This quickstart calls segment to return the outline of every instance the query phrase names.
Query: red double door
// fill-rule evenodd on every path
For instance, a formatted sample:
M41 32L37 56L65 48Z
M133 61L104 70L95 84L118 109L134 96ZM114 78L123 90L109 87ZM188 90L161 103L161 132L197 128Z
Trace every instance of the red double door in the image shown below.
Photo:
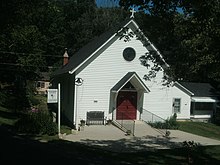
M117 107L116 116L116 120L134 120L136 119L137 111L137 92L135 91L120 91L117 97Z

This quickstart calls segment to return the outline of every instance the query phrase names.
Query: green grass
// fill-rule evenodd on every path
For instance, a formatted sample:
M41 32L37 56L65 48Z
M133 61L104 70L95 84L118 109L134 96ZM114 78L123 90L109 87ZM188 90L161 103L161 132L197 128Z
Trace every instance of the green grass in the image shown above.
M71 132L71 128L65 125L61 125L60 128L60 133L65 134L63 133L69 134L73 133Z
M214 139L220 140L220 126L218 126L214 124L210 123L196 122L187 122L183 121L185 122L178 122L180 125L179 130L187 132L198 135Z
M0 125L4 125L13 126L15 122L20 118L10 110L1 106L0 107Z

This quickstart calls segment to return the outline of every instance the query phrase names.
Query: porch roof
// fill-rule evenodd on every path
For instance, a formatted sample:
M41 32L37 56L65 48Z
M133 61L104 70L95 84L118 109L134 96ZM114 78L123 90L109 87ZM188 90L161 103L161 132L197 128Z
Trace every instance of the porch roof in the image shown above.
M123 86L130 81L130 83L134 86L136 90L141 90L145 92L150 92L150 91L144 83L136 73L137 72L128 72L125 76L116 83L111 90L112 92L116 92L116 93L120 91Z
M213 97L214 98L208 97L192 97L191 101L194 102L209 102L210 103L219 102L219 100L218 99Z

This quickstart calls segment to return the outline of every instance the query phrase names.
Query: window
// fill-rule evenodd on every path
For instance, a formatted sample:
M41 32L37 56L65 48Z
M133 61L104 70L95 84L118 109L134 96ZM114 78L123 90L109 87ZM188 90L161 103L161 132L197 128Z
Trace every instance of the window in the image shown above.
M42 81L40 87L43 88L45 87L45 83L43 82Z
M36 85L37 88L40 88L41 84L39 81L38 81Z
M208 102L193 102L192 101L191 106L193 109L194 110L207 110L212 111L214 108L214 103L210 102L212 103Z
M131 61L135 58L136 54L135 50L133 48L129 47L127 48L125 48L123 52L123 56L126 61Z
M41 81L38 81L36 85L37 88L45 88L45 83Z
M173 101L173 112L176 113L180 113L181 101L181 99L179 98L174 98Z

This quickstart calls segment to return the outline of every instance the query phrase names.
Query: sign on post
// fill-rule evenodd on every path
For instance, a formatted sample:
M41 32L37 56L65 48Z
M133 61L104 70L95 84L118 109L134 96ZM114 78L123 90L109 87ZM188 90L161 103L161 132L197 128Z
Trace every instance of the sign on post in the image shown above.
M47 103L58 103L58 134L60 138L60 82L58 85L58 89L48 89L47 99Z
M57 103L58 101L58 90L56 89L48 89L47 99L47 103Z

